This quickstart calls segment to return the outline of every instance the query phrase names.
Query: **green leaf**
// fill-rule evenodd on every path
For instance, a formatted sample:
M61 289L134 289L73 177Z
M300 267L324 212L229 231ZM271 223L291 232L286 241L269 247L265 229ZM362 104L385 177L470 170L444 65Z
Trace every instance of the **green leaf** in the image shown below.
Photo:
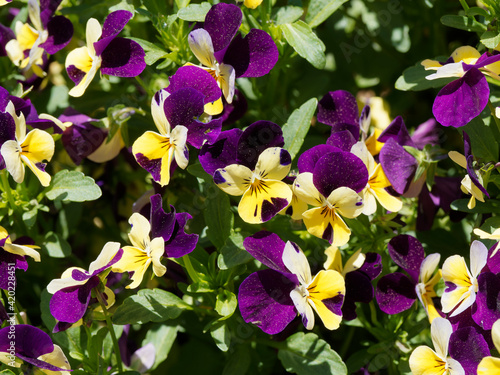
M481 43L487 47L492 49L497 47L496 46L500 43L500 33L492 31L487 31L481 35Z
M84 175L82 172L74 171L62 170L53 177L49 186L44 191L48 199L53 200L71 201L78 202L97 200L102 194L101 190L92 178Z
M302 21L300 20L294 23L288 23L280 25L280 27L287 41L301 57L305 58L309 62L317 69L323 69L326 63L325 48L324 44L312 30L310 26Z
M308 8L308 12L306 16L305 20L312 28L316 27L322 23L336 11L340 6L344 4L348 0L311 0Z
M304 11L302 7L294 6L291 5L289 6L280 7L275 17L276 18L275 25L280 25L282 24L295 22L297 20L301 17Z
M249 347L242 345L238 345L229 357L223 370L222 375L242 375L246 374L251 362L251 357Z
M0 370L0 374L5 375L16 375L15 373L8 369L6 369L1 371Z
M54 258L63 258L68 256L72 253L71 248L68 242L57 233L50 231L45 235L44 244L47 251L50 256Z
M22 217L23 221L28 229L31 229L34 225L36 222L38 207L36 206L29 210L30 211L23 212Z
M472 152L475 158L484 162L497 162L498 160L499 147L492 130L490 126L486 125L480 117L476 117L465 126L460 129L464 131L469 135L471 143Z
M306 102L299 108L293 111L293 112L288 119L286 124L282 127L285 143L284 148L290 153L292 160L293 160L299 151L310 127L312 118L316 109L318 101L315 97Z
M192 308L181 299L173 294L159 289L142 289L135 295L126 298L121 306L114 312L113 322L120 325L137 323L156 322L162 322L169 319L175 319L185 310L189 310Z
M235 233L233 232L227 240L224 246L220 249L220 253L217 261L218 267L222 270L226 270L248 262L254 258L244 249L243 244L244 237L239 233Z
M333 350L327 342L321 339L315 333L309 333L305 334L300 332L289 337L286 341L286 348L278 350L278 357L287 371L295 373L299 375L327 375L334 374L338 375L347 374L347 368L338 354Z
M442 16L440 20L443 25L454 28L471 32L483 32L487 30L487 27L474 19L465 16L453 15L446 15Z
M500 200L485 199L485 202L481 202L476 200L476 206L472 209L468 209L467 205L469 201L469 198L465 199L461 199L453 201L451 205L452 209L464 212L473 213L500 213Z
M148 330L146 336L142 342L142 346L144 346L151 342L154 345L156 354L154 364L150 370L154 370L156 368L167 358L171 348L176 339L179 328L178 326L171 326L163 324L153 324Z
M177 15L180 19L191 22L204 22L207 12L211 9L211 4L207 2L203 2L199 4L191 4L188 6L179 10Z
M225 352L229 349L230 341L230 333L229 329L224 321L220 323L215 325L210 329L210 333L215 343L220 350Z
M426 71L424 67L419 63L415 64L415 65L404 70L403 74L399 77L395 84L395 88L402 91L418 91L425 90L429 88L436 88L441 87L454 80L454 78L446 78L431 80L427 80L425 77L435 72L433 71ZM442 61L446 61L447 57L438 57L434 60Z
M225 243L231 232L233 225L234 217L231 211L229 197L221 190L212 183L210 182L204 186L210 185L214 187L206 190L211 194L207 199L207 205L204 211L205 223L206 221L208 227L207 231L207 235L210 240L217 248L221 248Z
M220 316L226 317L230 317L234 312L236 308L237 304L237 298L235 294L225 289L221 289L217 295L215 309Z
M153 43L139 38L128 38L133 40L139 44L143 48L145 52L145 61L147 65L152 65L161 58L167 55L169 53Z
M469 17L480 16L482 16L488 19L490 16L490 15L487 10L477 7L471 7L465 11L465 15Z

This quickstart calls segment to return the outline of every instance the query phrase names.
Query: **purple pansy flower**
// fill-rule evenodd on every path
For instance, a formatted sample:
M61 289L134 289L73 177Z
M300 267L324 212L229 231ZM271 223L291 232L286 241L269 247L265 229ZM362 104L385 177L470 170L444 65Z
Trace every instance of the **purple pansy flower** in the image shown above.
M341 151L333 146L319 145L302 154L298 161L299 173L293 184L294 194L301 200L314 207L301 215L309 233L326 240L335 246L341 246L348 242L351 232L341 217L353 218L359 216L363 210L362 198L358 193L364 189L368 181L368 171L363 161L352 153Z
M68 374L72 371L68 361L60 347L54 344L48 334L37 328L30 325L22 324L9 326L0 329L0 352L4 358L19 365L15 360L16 357L27 363L29 367L36 367L43 370L54 371L63 374Z
M235 90L235 79L239 77L259 77L269 73L278 60L278 50L271 36L262 30L253 29L244 37L237 33L242 21L242 12L235 4L218 3L211 8L206 16L203 28L194 29L187 38L192 51L198 59L215 78L221 88L227 102L231 104Z
M12 39L5 45L5 49L9 57L15 65L27 71L32 68L34 73L41 78L45 75L43 70L45 54L54 54L66 46L71 40L73 33L73 25L68 19L62 16L54 16L55 11L61 2L61 0L29 0L28 5L29 17L33 27L28 24L24 24L19 21L15 24L16 39Z
M306 257L296 244L282 241L276 234L270 232L262 231L244 240L244 247L251 255L270 268L255 272L246 278L240 286L238 296L239 306L244 322L255 324L265 332L269 334L276 334L284 330L287 325L297 316L297 312L301 315L304 326L309 330L314 327L314 316L313 309L319 315L326 328L331 330L338 328L342 317L341 309L345 293L344 278L335 270L322 270L313 278Z
M72 267L66 270L62 275L60 279L54 279L46 286L49 293L53 294L50 303L50 310L55 319L59 321L54 328L54 332L69 328L70 325L79 321L85 314L90 301L92 289L96 288L101 282L99 274L105 271L119 261L123 253L119 243L113 242L108 242L103 248L97 259L90 264L89 271L76 267ZM112 294L111 290L106 289L106 293ZM114 296L107 296L113 299Z
M142 73L146 66L144 59L145 53L141 46L136 42L129 39L118 37L117 36L123 29L133 15L130 11L118 10L109 14L105 20L102 28L98 21L93 18L89 19L86 26L87 44L86 46L75 49L68 54L65 64L67 72L69 76L76 86L69 91L69 95L76 97L82 96L88 86L100 68L103 74L121 77L134 77Z
M388 314L396 314L409 309L418 298L423 305L431 323L436 318L440 316L439 312L435 307L432 298L437 296L434 289L436 285L441 279L441 272L434 273L440 261L440 254L435 253L425 257L423 248L420 242L415 238L409 235L399 235L391 239L388 245L388 251L393 261L407 272L408 276L400 272L391 273L382 277L377 284L377 289L376 298L380 308L384 312Z
M446 126L460 127L465 125L480 114L486 106L488 102L490 93L489 86L484 73L490 75L490 68L493 72L492 76L497 77L498 72L491 68L493 63L500 61L500 54L491 55L488 51L481 55L475 48L469 46L459 47L443 65L437 61L425 60L421 63L427 70L431 69L437 72L426 77L430 80L441 78L456 77L460 77L445 86L438 94L433 105L433 113L436 119L441 125Z

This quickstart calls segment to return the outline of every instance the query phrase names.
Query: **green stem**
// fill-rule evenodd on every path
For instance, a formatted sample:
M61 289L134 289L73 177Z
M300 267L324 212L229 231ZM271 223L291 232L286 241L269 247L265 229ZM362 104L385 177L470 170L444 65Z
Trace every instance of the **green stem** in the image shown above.
M99 302L103 310L108 329L110 333L113 343L115 355L119 372L119 373L123 373L123 369L122 360L117 338L114 331L113 326L106 307L106 303L103 301L101 293L96 289L96 295Z
M135 76L136 80L139 84L147 93L149 97L153 97L154 95L146 85L142 79L138 76Z
M5 169L1 171L1 177L2 187L5 193L6 193L7 199L13 211L16 211L17 206L16 205L12 194L10 185L8 179L7 173L8 173L6 169Z
M345 338L343 343L339 354L342 357L340 358L345 358L346 355L353 338L356 327L354 326L350 326L347 335L347 337Z
M488 102L488 106L491 112L491 114L493 118L495 121L497 128L499 131L500 133L500 119L498 118L497 117L495 113L496 113L495 107L492 104L490 100Z
M199 282L199 278L198 275L194 269L188 255L186 255L182 257L182 258L185 268L189 276L193 282Z
M460 0L460 2L465 11L469 10L469 7L465 0Z

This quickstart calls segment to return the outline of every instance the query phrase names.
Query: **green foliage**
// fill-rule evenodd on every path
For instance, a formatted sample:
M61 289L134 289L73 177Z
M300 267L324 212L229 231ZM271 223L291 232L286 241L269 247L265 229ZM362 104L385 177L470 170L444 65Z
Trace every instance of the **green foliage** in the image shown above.
M53 177L49 186L44 191L46 197L51 200L69 201L78 202L90 201L98 199L102 194L101 190L94 180L80 172L74 171L62 170Z
M308 133L312 118L317 106L317 99L313 98L305 103L293 112L287 121L288 122L282 126L285 140L285 149L287 149L291 156L292 160L293 160L299 151L306 135Z
M280 28L284 36L287 41L301 57L305 58L313 66L318 69L323 69L326 63L325 48L324 44L313 31L310 26L301 20L300 20L293 23L285 23L280 25Z

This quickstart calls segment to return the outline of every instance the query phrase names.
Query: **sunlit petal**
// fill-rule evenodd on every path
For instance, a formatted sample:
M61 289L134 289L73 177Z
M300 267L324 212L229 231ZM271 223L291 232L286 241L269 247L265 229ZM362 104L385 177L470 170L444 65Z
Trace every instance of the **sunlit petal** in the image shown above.
M489 356L482 359L478 366L477 373L477 375L487 375L500 374L500 358L497 358Z
M148 219L138 213L134 213L129 219L129 223L132 227L128 235L130 242L131 240L132 245L141 249L144 250L149 247L150 241L149 235L151 228L151 226Z
M291 167L291 158L289 152L279 147L272 147L265 150L260 154L254 172L262 179L266 179L281 180L287 176Z
M452 324L446 319L442 318L436 318L433 322L431 326L431 335L434 347L438 356L445 360L448 354L448 348L450 337L453 332Z
M353 218L359 216L363 211L363 203L361 197L353 190L347 187L340 187L331 192L331 193L327 199L330 204L337 209L340 214L348 218Z
M35 250L32 247L21 245L10 243L5 243L3 247L4 250L10 253L22 256L28 256L34 259L36 262L40 262L40 254Z
M210 68L214 68L217 62L214 55L214 50L211 37L209 33L203 28L198 29L194 30L188 35L188 42L192 52L203 65Z
M439 357L433 350L426 346L418 346L412 353L409 360L409 364L413 375L444 375L446 368L446 361Z
M293 246L289 240L285 246L283 252L282 259L284 264L291 273L295 274L298 278L300 283L307 286L311 281L312 279L310 267L307 259L303 252L297 247Z
M305 172L299 174L296 178L292 187L295 195L301 200L307 203L314 206L323 206L325 199L318 190L315 186L313 182L313 174L309 172Z
M232 164L224 168L218 169L214 174L214 181L217 185L221 189L228 194L238 196L243 194L247 190L250 185L252 179L253 173L248 167L242 165L236 164Z
M25 172L25 168L22 162L20 157L22 150L20 146L16 141L12 140L8 140L1 146L0 152L5 162L6 168L13 178L15 182L20 183L24 181Z
M308 302L305 288L302 286L296 288L290 292L290 296L298 312L302 316L302 321L306 329L310 330L314 328L315 320L313 309L311 307Z

